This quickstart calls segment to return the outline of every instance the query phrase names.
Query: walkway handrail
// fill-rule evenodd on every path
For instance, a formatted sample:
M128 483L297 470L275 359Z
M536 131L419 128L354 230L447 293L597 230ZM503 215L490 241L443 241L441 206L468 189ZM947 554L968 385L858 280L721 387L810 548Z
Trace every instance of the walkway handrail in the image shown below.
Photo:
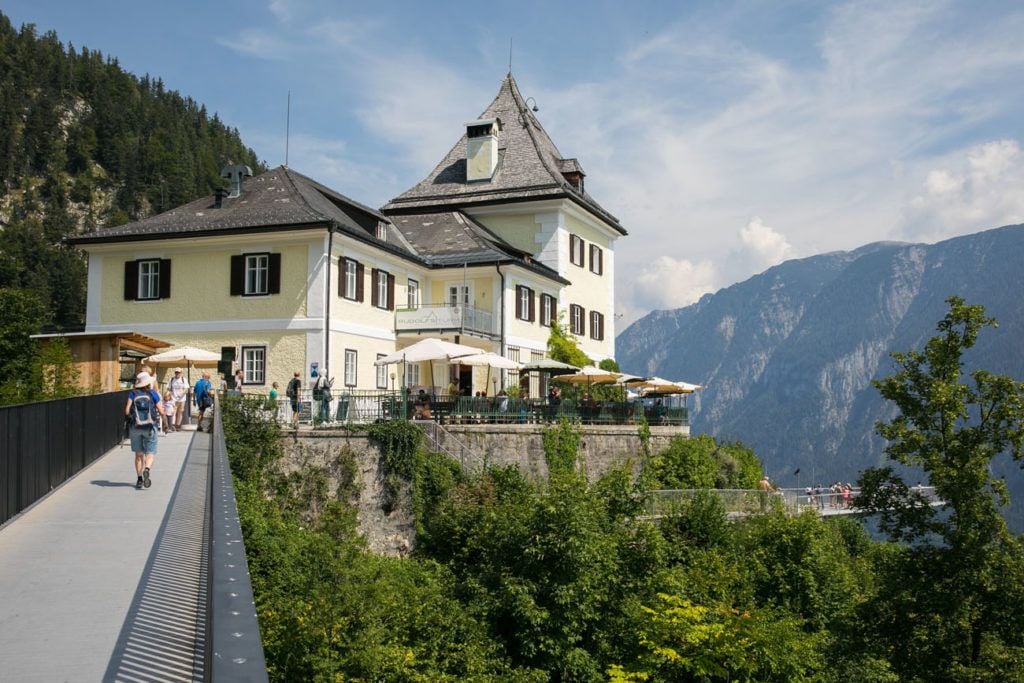
M114 392L0 407L0 525L18 515L121 442L125 434L124 408L128 391Z
M237 681L267 681L268 677L234 491L222 420L222 405L219 397L214 410L207 523L208 551L206 648L206 680L221 683Z
M466 472L467 466L467 456L473 456L473 452L469 447L438 423L428 420L416 420L412 422L421 428L428 442L428 447L434 451L443 453L460 462L461 468ZM446 442L450 441L454 442L458 449L458 455L438 439L438 432L444 433Z

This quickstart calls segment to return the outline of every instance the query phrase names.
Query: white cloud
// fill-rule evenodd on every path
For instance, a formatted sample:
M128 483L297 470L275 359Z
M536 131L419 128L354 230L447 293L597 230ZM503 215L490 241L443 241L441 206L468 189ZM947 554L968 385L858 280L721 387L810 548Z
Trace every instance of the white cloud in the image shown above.
M668 256L659 256L652 261L640 267L633 280L635 287L644 301L650 302L652 308L670 309L685 306L695 302L702 295L714 287L717 277L715 266L709 261L694 262L687 259L679 259Z
M780 263L795 256L795 251L783 235L763 223L762 218L754 216L739 233L741 247L739 253L744 260L748 262L754 273L758 272Z
M1024 154L1017 140L1005 139L982 143L943 159L941 167L927 170L917 192L906 201L899 233L904 239L927 241L935 241L967 232L1016 223L1024 222Z
M292 52L291 45L277 34L260 28L247 28L239 30L234 36L217 38L217 43L243 55L271 60L283 60L288 58Z

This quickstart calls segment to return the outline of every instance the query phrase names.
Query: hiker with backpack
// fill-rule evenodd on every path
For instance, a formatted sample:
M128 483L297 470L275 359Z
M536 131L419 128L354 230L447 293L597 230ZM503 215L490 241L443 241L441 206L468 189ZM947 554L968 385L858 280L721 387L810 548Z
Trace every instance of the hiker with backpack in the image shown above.
M157 430L163 415L160 396L152 387L154 378L147 372L142 372L137 375L134 389L130 392L125 408L125 414L129 424L129 434L132 449L135 454L135 466L137 474L136 489L149 488L151 484L150 472L157 449Z

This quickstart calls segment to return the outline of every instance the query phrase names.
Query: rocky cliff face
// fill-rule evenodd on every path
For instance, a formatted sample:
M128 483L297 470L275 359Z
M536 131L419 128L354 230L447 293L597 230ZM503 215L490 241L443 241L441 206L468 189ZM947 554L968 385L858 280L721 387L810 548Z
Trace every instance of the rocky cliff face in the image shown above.
M786 262L748 280L715 293L684 309L654 312L630 326L617 339L618 359L624 371L700 383L708 387L690 398L692 432L742 440L756 449L770 475L786 487L799 484L793 472L800 468L799 482L855 479L861 469L884 461L884 443L874 433L874 422L892 417L893 407L880 399L870 380L892 374L889 352L918 348L935 333L935 324L948 310L944 300L954 294L986 307L988 314L999 319L999 329L986 331L968 357L967 364L1024 379L1024 224L996 229L931 245L875 243L850 252L839 252ZM1024 527L1024 478L1016 466L1000 461L998 470L1006 473L1015 494L1014 526Z

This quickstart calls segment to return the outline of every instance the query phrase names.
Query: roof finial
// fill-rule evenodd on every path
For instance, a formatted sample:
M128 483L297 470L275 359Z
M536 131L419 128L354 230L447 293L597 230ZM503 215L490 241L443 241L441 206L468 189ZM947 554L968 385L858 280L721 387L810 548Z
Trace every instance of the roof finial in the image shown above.
M512 72L512 37L510 37L509 42L509 62L508 73L511 74Z

